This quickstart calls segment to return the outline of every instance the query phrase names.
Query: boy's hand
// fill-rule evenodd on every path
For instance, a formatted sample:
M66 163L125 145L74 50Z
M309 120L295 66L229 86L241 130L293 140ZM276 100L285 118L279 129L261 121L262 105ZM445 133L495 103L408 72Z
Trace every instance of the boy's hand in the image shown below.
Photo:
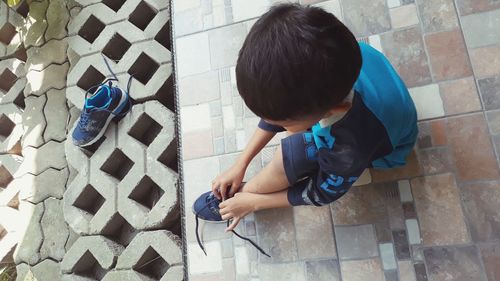
M226 232L233 230L237 226L241 219L245 217L249 213L256 211L255 204L258 199L258 194L249 193L243 192L237 192L233 198L228 199L223 202L219 204L219 211L221 215L223 220L227 220L232 219L233 221L227 229L226 227Z
M212 191L215 196L220 200L224 200L233 196L239 189L243 179L245 172L245 167L239 164L235 164L229 169L224 172L215 178L212 182Z

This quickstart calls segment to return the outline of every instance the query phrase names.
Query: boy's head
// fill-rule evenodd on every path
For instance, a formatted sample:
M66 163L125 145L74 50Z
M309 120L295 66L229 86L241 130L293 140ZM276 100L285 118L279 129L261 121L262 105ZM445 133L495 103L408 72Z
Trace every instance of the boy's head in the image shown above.
M359 74L361 66L361 53L354 35L333 15L319 8L294 4L282 4L272 8L253 25L239 53L236 69L237 84L239 92L249 109L266 120L282 125L283 121L291 123L307 120L318 120L333 109L342 107L342 103L351 90Z

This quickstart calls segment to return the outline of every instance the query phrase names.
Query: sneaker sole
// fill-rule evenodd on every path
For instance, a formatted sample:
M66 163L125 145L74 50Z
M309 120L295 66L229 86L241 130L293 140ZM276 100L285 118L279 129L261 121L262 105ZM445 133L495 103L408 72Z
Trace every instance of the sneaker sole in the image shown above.
M114 117L117 117L112 112L108 117L105 124L101 130L96 137L89 142L83 145L79 145L79 147L87 147L92 145L98 141L104 134L111 121ZM118 108L126 102L129 100L128 93L123 95L120 101L120 104L116 107Z

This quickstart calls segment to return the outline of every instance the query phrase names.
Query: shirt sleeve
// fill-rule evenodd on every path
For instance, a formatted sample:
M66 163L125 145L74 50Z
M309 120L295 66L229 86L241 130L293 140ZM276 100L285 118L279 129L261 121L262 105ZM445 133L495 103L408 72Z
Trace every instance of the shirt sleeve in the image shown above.
M266 122L262 119L261 119L258 125L258 127L264 130L272 132L276 132L276 133L285 131L285 129L283 127L275 125L270 124Z
M315 205L319 206L329 204L344 195L369 164L360 157L360 153L348 145L337 144L333 146L333 149L323 148L318 149L313 136L311 132L307 132L292 135L282 140L282 150L284 167L287 178L291 186L289 187L287 197L291 205Z

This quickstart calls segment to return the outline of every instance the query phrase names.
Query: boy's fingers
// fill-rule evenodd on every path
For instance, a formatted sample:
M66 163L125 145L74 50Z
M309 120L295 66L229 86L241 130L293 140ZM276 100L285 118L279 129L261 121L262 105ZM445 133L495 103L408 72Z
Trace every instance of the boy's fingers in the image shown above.
M238 186L236 182L233 182L230 189L230 194L229 192L230 197L234 196L234 195L236 192L238 188L236 187Z
M219 185L217 181L213 180L215 181L212 181L212 189L211 187L212 192L215 196L216 197L220 200L221 198L220 191L219 193L218 185Z
M227 199L227 196L226 196L228 188L230 187L230 184L226 183L222 183L224 184L221 184L220 189L220 194L223 200Z
M228 214L228 211L226 207L225 209L223 205L222 207L222 203L220 204L219 205L219 213L222 215L226 214L227 212Z
M231 215L230 214L226 214L221 216L222 218L222 220L225 220L223 221L231 219Z
M235 217L237 218L234 218L232 222L228 228L226 228L226 232L232 231L238 224L241 219L240 217Z
M226 205L226 201L221 201L223 202L219 203L219 208L220 210L224 209Z

